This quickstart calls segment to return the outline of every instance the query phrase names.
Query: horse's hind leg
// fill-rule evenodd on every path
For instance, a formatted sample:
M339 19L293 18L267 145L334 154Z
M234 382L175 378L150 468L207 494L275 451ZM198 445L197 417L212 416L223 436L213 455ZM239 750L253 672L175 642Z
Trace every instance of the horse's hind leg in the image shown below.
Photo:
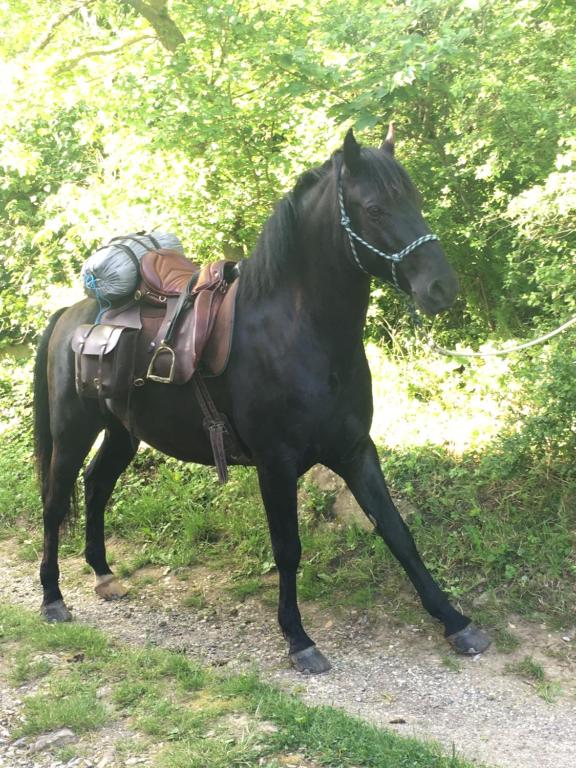
M274 557L279 573L279 597L278 618L281 629L289 645L290 658L294 666L301 672L307 674L324 672L330 669L330 664L303 629L297 601L296 577L301 555L301 545L298 531L297 512L297 475L290 462L269 462L264 465L258 463L258 472L261 491L267 515Z
M97 434L97 429L78 432L81 437L70 444L56 440L54 441L50 463L46 479L43 497L44 507L44 542L43 557L40 569L40 577L43 589L43 600L41 611L45 618L51 621L70 621L71 615L63 600L59 585L58 551L60 527L68 514L76 480L84 459Z
M106 429L104 440L96 455L87 468L84 474L86 510L86 542L85 555L87 563L93 568L96 578L95 590L99 596L105 599L116 599L124 596L128 590L113 574L107 562L104 529L104 516L105 508L118 478L131 462L137 450L137 442L132 439L128 431L118 422L114 421Z
M417 591L424 607L429 614L443 623L446 637L456 651L466 654L474 654L486 650L490 644L490 639L486 634L472 624L469 619L454 608L426 568L417 550L411 534L391 499L381 470L377 453L372 440L367 440L364 449L353 461L331 466L346 482L360 505L372 522L406 572Z

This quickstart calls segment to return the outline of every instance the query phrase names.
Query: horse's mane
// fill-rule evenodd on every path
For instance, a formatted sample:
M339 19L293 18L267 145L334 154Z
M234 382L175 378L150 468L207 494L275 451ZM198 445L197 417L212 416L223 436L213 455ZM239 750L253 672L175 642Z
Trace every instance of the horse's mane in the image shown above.
M284 277L293 266L298 245L298 223L301 199L306 192L332 173L335 166L339 168L342 161L342 151L338 150L330 159L321 165L302 174L297 180L294 188L279 201L274 211L265 224L251 256L242 266L241 273L240 290L245 297L256 298L269 293ZM385 199L392 199L401 195L414 199L418 197L418 193L403 167L386 154L370 148L362 148L361 153L362 174L375 184ZM337 212L335 198L334 205Z

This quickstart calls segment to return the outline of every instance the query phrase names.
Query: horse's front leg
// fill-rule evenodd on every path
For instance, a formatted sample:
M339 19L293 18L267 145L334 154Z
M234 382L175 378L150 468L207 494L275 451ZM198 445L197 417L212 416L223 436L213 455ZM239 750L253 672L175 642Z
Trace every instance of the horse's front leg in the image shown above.
M391 498L382 473L377 452L372 441L368 439L364 448L353 461L331 466L346 482L362 509L373 523L393 554L403 567L418 593L424 607L429 614L443 623L446 637L456 651L466 654L481 653L489 647L491 640L485 633L473 625L469 619L453 607L425 566L416 548L412 535L400 515Z
M303 674L321 673L330 669L330 663L318 649L303 628L297 601L296 577L301 557L301 544L298 531L297 508L297 476L294 464L289 461L271 461L267 459L265 463L258 463L258 474L261 492L268 520L274 558L279 574L279 596L278 619L283 634L289 644L289 653L292 664Z

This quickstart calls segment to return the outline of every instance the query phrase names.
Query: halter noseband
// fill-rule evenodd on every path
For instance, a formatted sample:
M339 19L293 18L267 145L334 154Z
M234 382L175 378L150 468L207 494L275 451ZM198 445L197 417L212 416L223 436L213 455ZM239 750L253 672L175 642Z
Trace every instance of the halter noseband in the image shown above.
M378 249L366 241L352 229L351 222L344 205L343 188L341 175L342 167L341 165L338 171L338 199L341 218L340 222L347 234L350 245L351 252L355 263L360 270L371 277L374 276L361 264L357 251L355 241L360 243L374 253L379 256L391 262L392 279L395 288L400 291L396 268L396 265L423 243L440 239L434 234L428 234L418 238L400 251L394 254L388 254Z

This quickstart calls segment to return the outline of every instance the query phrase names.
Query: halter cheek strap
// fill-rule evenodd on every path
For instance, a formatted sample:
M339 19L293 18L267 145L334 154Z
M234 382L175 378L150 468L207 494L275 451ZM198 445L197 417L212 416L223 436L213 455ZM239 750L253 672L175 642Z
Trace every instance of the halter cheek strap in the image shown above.
M371 277L371 273L364 267L359 258L356 246L356 242L358 242L378 256L392 262L391 270L394 287L399 291L401 290L399 284L396 267L404 258L422 244L430 241L439 240L438 236L433 234L429 234L419 237L399 252L392 254L388 254L378 249L366 241L352 229L351 222L344 205L343 189L341 175L341 166L338 173L338 199L341 219L340 222L347 234L350 245L351 252L355 263L360 270Z

